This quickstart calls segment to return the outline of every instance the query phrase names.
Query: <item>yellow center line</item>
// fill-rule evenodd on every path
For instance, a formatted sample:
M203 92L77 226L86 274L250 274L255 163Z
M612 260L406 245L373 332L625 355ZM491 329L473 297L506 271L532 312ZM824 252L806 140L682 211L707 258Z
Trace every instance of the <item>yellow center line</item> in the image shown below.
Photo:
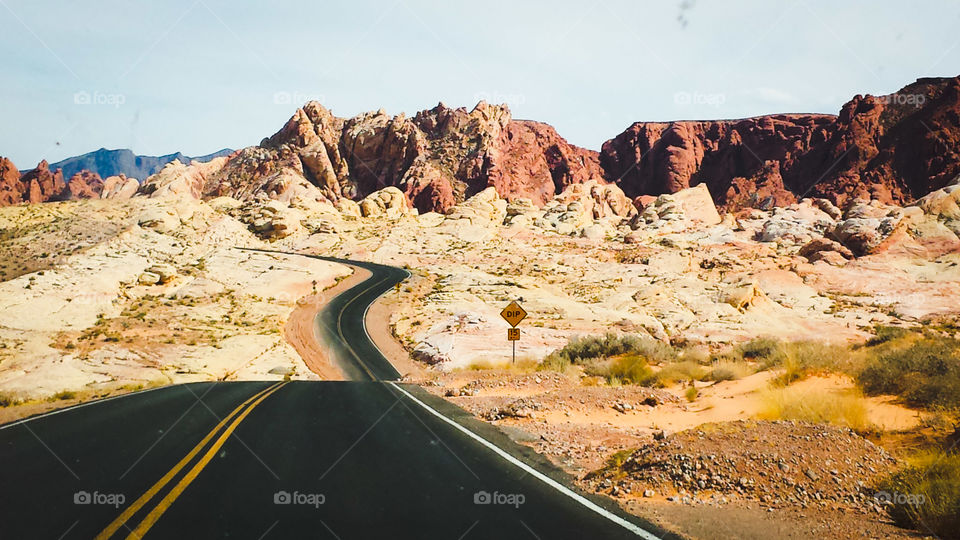
M245 407L259 397L282 384L278 382L253 395L238 406L225 418L218 423L190 452L167 473L111 523L100 533L96 536L96 540L107 540L137 512L146 504L199 453L221 428L225 425Z
M207 451L204 455L191 469L154 508L132 532L127 536L127 540L142 538L163 514L198 475L217 453L232 433L252 410L273 393L288 383L283 383L278 386L271 387L269 391L259 397L242 412L222 433L216 441Z

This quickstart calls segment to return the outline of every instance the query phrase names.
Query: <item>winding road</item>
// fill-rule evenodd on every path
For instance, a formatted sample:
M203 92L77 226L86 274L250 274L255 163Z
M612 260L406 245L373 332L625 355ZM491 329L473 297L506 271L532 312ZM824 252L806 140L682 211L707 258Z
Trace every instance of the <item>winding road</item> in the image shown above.
M0 538L333 538L533 538L653 538L670 536L625 513L610 502L572 490L570 479L532 451L513 442L497 429L415 386L396 383L398 373L368 337L363 318L370 303L408 275L405 270L375 264L324 258L369 269L372 277L335 297L317 317L319 330L350 382L208 382L169 386L89 403L0 426Z

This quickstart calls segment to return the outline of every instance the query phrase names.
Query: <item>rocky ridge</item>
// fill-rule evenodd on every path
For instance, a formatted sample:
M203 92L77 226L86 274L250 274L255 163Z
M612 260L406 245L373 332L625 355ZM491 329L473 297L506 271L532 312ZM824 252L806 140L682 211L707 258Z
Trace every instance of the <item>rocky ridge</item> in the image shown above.
M906 204L940 188L960 174L960 77L921 79L892 94L883 96L859 95L844 105L837 116L784 114L734 120L657 122L637 122L602 146L600 162L607 180L618 183L629 196L670 193L705 182L719 207L734 210L746 207L765 209L790 204L806 196L826 198L839 206L851 199L876 200L885 203Z

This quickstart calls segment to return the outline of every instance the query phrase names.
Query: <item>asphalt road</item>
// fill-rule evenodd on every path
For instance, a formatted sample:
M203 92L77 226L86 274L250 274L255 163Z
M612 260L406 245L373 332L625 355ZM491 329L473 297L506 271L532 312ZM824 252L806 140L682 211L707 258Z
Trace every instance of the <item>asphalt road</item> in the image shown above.
M361 319L369 302L407 274L401 269L372 266L373 277L338 296L319 318L324 337L341 352L343 363L353 359L350 382L286 382L198 383L172 386L92 403L0 427L0 538L380 538L632 538L662 533L604 502L565 489L568 479L528 449L516 445L496 429L416 387L387 382L398 375L368 339Z

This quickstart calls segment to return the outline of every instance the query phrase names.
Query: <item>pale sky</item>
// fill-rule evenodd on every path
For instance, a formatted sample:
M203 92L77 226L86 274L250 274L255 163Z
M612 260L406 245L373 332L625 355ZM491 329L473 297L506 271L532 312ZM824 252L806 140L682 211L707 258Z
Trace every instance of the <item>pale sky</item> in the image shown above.
M515 117L549 122L572 143L594 149L638 120L737 118L777 112L835 112L856 93L887 94L923 76L957 76L960 69L960 5L941 1L693 1L586 0L582 2L502 0L474 2L399 0L352 0L348 2L208 0L0 0L2 66L0 70L0 152L22 169L101 148L130 148L139 154L157 155L181 151L191 156L252 145L277 131L301 103L316 98L341 117L381 108L390 113L413 113L439 103L470 108L480 99L509 103Z

